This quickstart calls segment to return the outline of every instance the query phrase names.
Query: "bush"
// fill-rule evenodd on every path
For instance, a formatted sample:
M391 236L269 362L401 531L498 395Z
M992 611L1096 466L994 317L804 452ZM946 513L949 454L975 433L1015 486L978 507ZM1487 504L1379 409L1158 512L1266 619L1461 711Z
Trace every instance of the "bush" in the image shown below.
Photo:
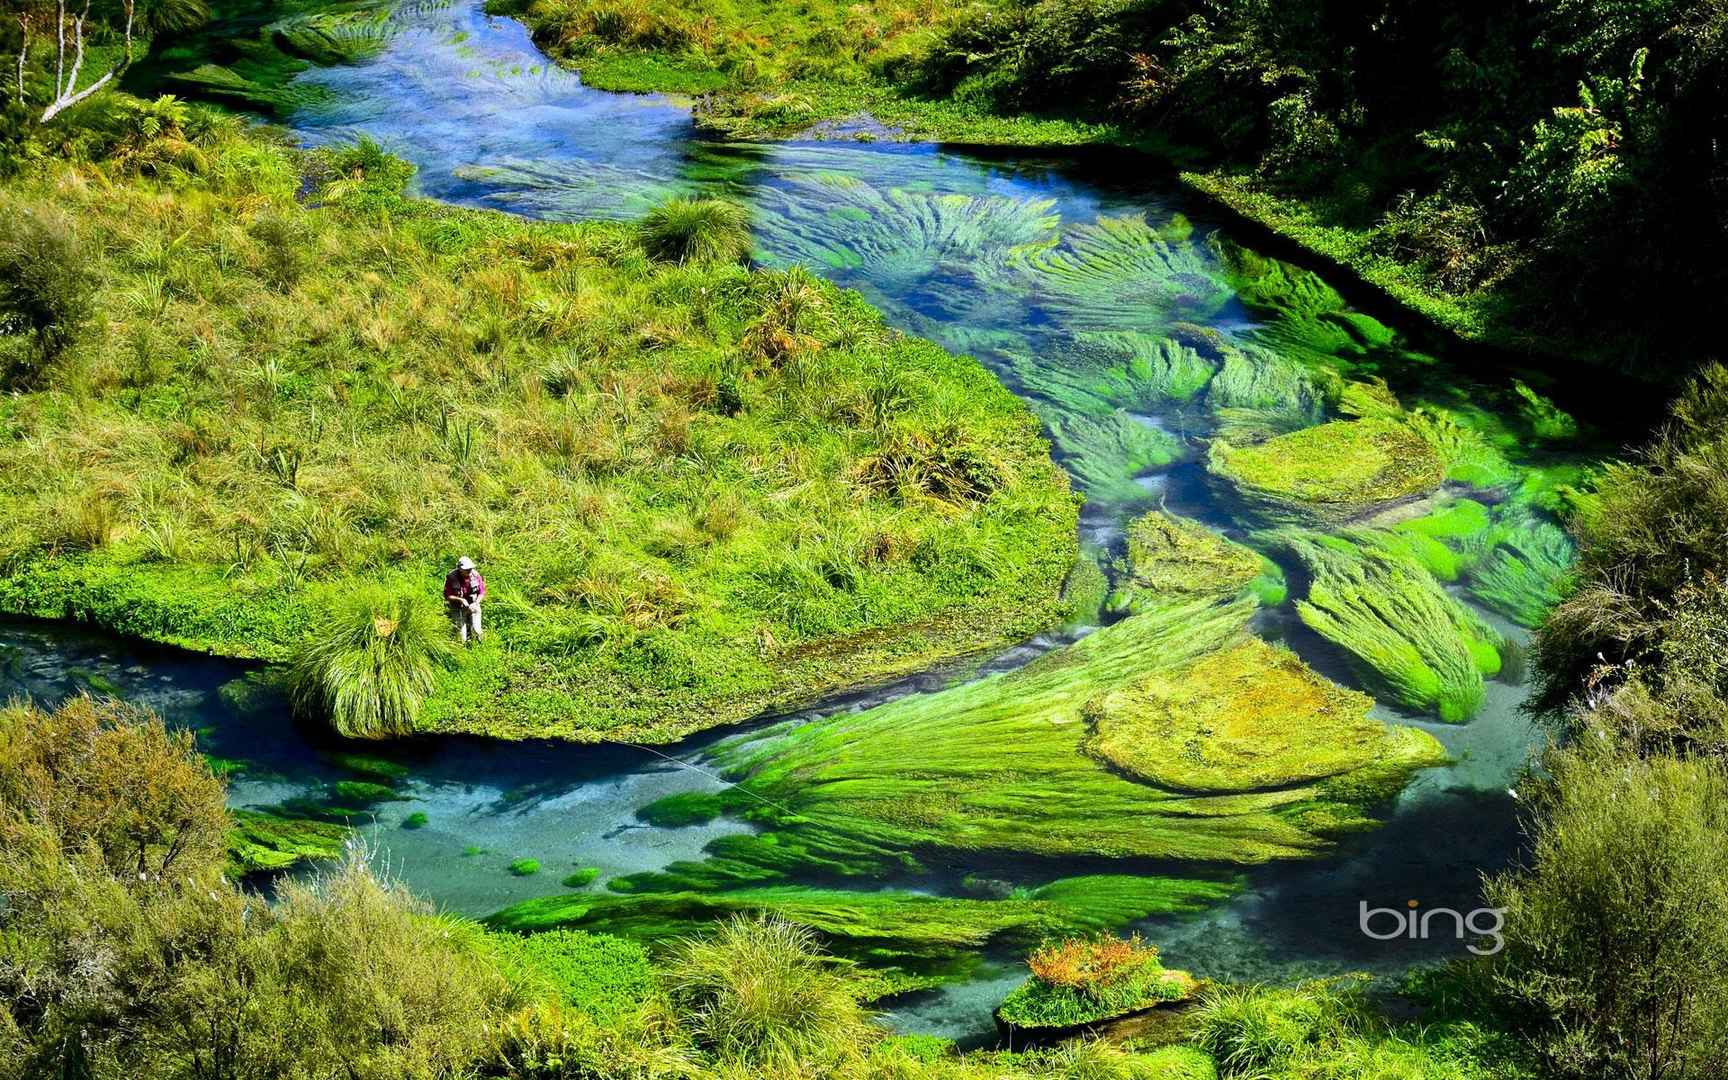
M724 1062L771 1070L830 1069L856 1059L880 1036L845 976L820 955L812 931L778 919L739 917L722 925L712 937L680 942L665 967L670 993L698 1044Z
M30 361L16 361L8 379L28 378L36 364L50 362L62 354L76 339L93 314L96 277L79 245L77 230L69 219L51 208L0 203L0 333L29 336L36 356Z
M441 671L450 665L456 652L449 628L431 603L370 586L343 595L318 618L289 661L287 686L295 707L306 715L327 719L338 732L349 738L411 733L420 706L432 690Z
M744 261L749 257L752 247L747 210L739 204L715 198L690 199L672 198L652 209L638 224L638 237L645 252L654 260L681 264L705 264Z
M1582 748L1549 755L1550 781L1532 786L1537 816L1529 866L1489 881L1489 904L1505 909L1506 943L1496 971L1499 986L1539 1017L1538 1043L1557 1073L1564 1076L1687 1077L1711 1075L1728 1056L1728 853L1721 841L1728 824L1728 780L1712 761L1660 758L1644 761Z

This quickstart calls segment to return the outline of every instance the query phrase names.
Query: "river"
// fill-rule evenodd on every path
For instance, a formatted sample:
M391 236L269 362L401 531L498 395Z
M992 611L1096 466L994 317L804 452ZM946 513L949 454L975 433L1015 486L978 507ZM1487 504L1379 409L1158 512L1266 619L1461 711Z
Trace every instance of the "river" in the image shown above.
M327 91L322 102L293 116L290 127L311 145L369 135L418 166L417 192L432 198L558 220L635 216L668 194L720 190L753 206L762 261L803 264L868 296L896 327L977 356L1034 405L1054 433L1066 430L1075 402L1047 386L1072 330L1001 284L1001 250L1032 234L1134 214L1156 224L1185 220L1198 259L1219 222L1130 157L972 151L933 145L844 139L732 145L699 138L688 104L660 97L599 93L547 61L518 22L483 15L478 0L404 7L386 48L365 63L307 71L300 79ZM1380 704L1381 716L1431 729L1457 760L1417 775L1374 832L1350 838L1324 858L1256 867L1235 899L1202 914L1153 920L1141 928L1171 963L1216 978L1281 979L1358 969L1390 974L1462 952L1457 940L1375 942L1358 929L1358 904L1477 907L1480 875L1504 865L1516 849L1514 785L1537 735L1519 712L1523 689L1490 681L1487 704L1468 725L1435 724ZM731 821L666 830L638 823L634 809L669 793L717 787L701 764L702 749L728 731L657 749L426 738L364 747L361 753L405 767L407 778L359 829L374 858L418 892L452 910L476 916L551 890L572 867L596 867L604 879L698 857L709 840L750 826ZM281 700L266 692L238 693L249 667L53 625L0 623L0 690L51 700L82 689L131 697L198 731L203 751L237 764L229 796L237 807L280 805L358 775L344 750L293 724ZM1057 454L1089 497L1081 527L1088 552L1106 562L1120 545L1124 522L1154 503L1231 531L1243 525L1213 500L1194 461L1149 470L1082 440L1057 438ZM977 1040L990 1030L989 1010L1019 975L1007 962L983 979L898 1001L889 1015L902 1028ZM1498 395L1424 353L1392 351L1373 370L1399 390L1467 399ZM1172 317L1191 316L1228 335L1254 332L1256 316L1230 299L1197 312L1164 310L1139 327L1134 309L1093 314L1103 329L1155 332ZM1262 617L1258 627L1340 682L1359 684L1337 650L1295 621L1286 608ZM857 708L895 694L926 692L979 671L977 666L913 679L823 708ZM1167 415L1133 415L1132 420L1182 440L1203 432ZM995 657L986 668L1008 667L1063 641L1057 635ZM514 877L510 862L536 858L546 872ZM1484 610L1495 626L1516 639L1525 632Z

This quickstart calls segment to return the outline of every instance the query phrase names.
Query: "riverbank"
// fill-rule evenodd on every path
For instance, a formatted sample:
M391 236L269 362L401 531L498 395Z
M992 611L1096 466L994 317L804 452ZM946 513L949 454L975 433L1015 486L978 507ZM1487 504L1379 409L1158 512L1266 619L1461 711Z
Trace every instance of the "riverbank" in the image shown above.
M1359 100L1317 101L1333 53L1284 41L1285 62L1258 14L1224 8L1213 21L1178 29L1164 13L1086 4L976 5L939 11L892 3L808 9L770 2L708 15L677 3L648 9L546 0L491 0L487 10L524 21L542 50L598 89L689 95L701 128L730 139L880 139L1031 148L1110 146L1148 155L1148 167L1308 255L1311 261L1436 328L1444 337L1553 367L1583 360L1618 377L1670 386L1690 348L1661 302L1662 255L1633 300L1608 267L1581 275L1575 263L1582 230L1619 231L1631 266L1648 256L1624 230L1633 210L1606 213L1599 204L1626 189L1618 140L1634 122L1593 104L1612 83L1568 73L1574 61L1551 59L1538 86L1506 90L1492 117L1396 116L1415 127L1376 139ZM1560 145L1581 124L1607 128L1608 154ZM1430 58L1391 27L1385 49L1413 48L1424 78L1452 78L1425 70ZM1487 80L1502 76L1492 56L1480 60ZM1459 144L1466 130L1484 143L1468 150ZM1513 166L1521 153L1554 160ZM1267 103L1286 83L1299 91ZM1360 51L1379 48L1367 31ZM1462 56L1481 46L1459 41Z
M20 243L69 245L90 285L91 322L40 371L14 367L0 464L7 520L0 611L92 623L127 635L224 655L291 661L311 628L357 593L435 609L444 572L459 553L475 557L488 577L487 640L439 671L412 731L661 742L1022 640L1062 619L1061 585L1076 557L1076 505L1031 412L979 364L887 329L861 298L798 273L654 262L625 225L552 225L402 197L410 168L370 147L307 156L230 122L164 105L159 134L127 136L90 161L47 164L5 184L5 203L37 226ZM393 613L374 629L381 642L410 632Z

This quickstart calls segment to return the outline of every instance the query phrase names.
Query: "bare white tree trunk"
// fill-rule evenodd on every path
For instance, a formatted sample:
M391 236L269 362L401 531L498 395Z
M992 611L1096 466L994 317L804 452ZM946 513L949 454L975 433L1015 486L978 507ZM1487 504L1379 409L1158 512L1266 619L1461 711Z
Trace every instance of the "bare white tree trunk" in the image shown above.
M31 42L31 24L29 16L21 13L18 17L21 35L21 43L17 62L16 81L17 97L19 102L24 102L26 93L25 82L25 76L28 54Z
M66 46L67 19L64 13L65 0L59 0L60 21L58 28L58 55L55 84L55 96L41 116L41 122L47 123L60 113L90 97L112 81L119 69L111 70L82 91L75 91L84 58L85 49L84 30L92 0L86 0L83 12L72 19L72 29L75 54L70 72L62 79Z
M130 64L133 58L133 30L136 7L136 0L124 0L125 22L125 53L124 64Z

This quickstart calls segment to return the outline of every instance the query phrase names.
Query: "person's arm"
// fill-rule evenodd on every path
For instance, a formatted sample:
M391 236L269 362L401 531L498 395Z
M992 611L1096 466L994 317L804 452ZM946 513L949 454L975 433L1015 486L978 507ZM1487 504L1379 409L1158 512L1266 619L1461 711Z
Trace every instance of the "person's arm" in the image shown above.
M460 585L453 576L447 575L444 586L443 595L446 602L465 602L460 594Z

